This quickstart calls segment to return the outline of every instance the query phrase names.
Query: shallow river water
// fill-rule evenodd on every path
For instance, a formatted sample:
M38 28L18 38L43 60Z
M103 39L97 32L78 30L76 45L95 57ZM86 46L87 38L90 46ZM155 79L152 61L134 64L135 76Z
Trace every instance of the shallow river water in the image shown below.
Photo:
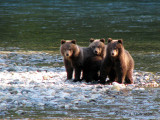
M60 39L76 39L78 44L82 46L88 46L90 38L106 38L110 37L114 39L123 39L125 48L130 51L134 58L136 63L136 69L145 71L154 72L159 71L160 65L159 61L160 57L160 37L159 33L160 31L159 27L160 19L160 1L154 0L133 0L135 1L127 0L114 0L116 1L108 0L107 1L101 0L58 0L36 0L32 1L18 0L7 0L3 1L0 1L0 44L0 50L7 50L11 51L16 50L52 51L59 53Z
M91 118L112 119L160 119L160 86L160 34L159 36L160 29L159 25L160 21L160 0L114 0L91 0L33 0L6 0L0 2L0 86L0 118L41 118L45 119L58 118L82 118L87 119ZM84 82L80 83L74 83L71 81L66 81L66 75L61 55L59 54L60 40L63 39L76 39L79 46L88 46L90 37L97 38L106 38L110 37L114 39L122 38L124 41L124 46L131 54L135 61L134 79L136 84L132 85L120 85L116 83L112 85L103 85L91 83L88 84Z
M150 72L137 71L135 70L133 75L135 84L131 85L127 85L115 83L111 85L104 85L93 83L87 83L85 82L77 83L67 80L66 82L66 74L64 66L60 66L63 62L61 55L53 55L48 53L42 52L26 51L28 52L13 52L3 51L0 55L0 111L0 118L10 118L14 119L25 118L32 118L51 119L58 118L65 119L74 118L81 119L79 118L87 119L91 118L112 119L155 119L160 118L160 90L159 86L160 82L160 73L158 72L154 74ZM50 67L46 65L51 64Z

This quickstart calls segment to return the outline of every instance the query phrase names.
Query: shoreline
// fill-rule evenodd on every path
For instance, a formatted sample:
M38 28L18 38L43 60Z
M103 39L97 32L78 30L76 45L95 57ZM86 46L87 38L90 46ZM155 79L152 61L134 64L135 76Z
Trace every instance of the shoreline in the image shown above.
M28 115L32 114L32 118L36 113L36 116L40 116L37 111L44 113L44 115L51 115L46 111L49 109L53 109L54 112L52 114L53 118L60 118L61 114L57 115L56 111L60 111L64 117L74 118L73 115L77 118L87 118L88 114L92 113L91 108L95 109L95 114L90 116L92 118L108 118L106 117L100 117L105 115L104 111L109 112L113 112L112 109L105 109L105 105L109 106L115 105L113 106L118 106L123 101L120 99L124 99L123 108L128 109L125 105L130 103L131 100L134 104L129 106L133 107L138 104L134 101L146 101L146 97L139 99L140 98L139 94L143 93L146 96L150 95L153 100L158 100L157 96L159 95L160 83L160 75L158 71L156 74L149 72L137 71L135 70L133 75L135 83L129 85L119 84L115 82L111 85L105 85L82 82L77 82L75 83L66 79L66 74L64 66L60 67L46 66L39 66L36 64L58 64L63 62L61 57L54 56L44 53L38 53L29 55L12 53L1 55L0 64L0 118L6 118L4 117L15 118L20 118L16 116L23 116L23 118ZM132 115L126 111L126 116L115 111L112 117L117 114L120 114L120 118L131 117ZM153 103L149 101L146 104L146 109L148 104L152 106L157 106L158 102ZM134 112L137 113L143 110L137 106L138 109ZM157 111L151 118L154 116L159 116ZM102 106L103 109L99 109L99 105ZM151 95L150 91L154 91ZM138 118L141 117L141 113ZM85 108L88 112L86 113ZM118 108L116 107L116 111Z
M136 84L128 84L130 85L119 84L115 82L111 85L107 85L95 84L83 82L73 82L66 80L66 73L64 67L58 67L53 69L53 68L49 71L45 71L45 68L41 69L35 69L35 71L21 72L23 71L14 72L16 71L6 71L0 72L0 113L1 111L0 117L14 114L15 115L22 115L30 114L30 112L26 112L25 108L26 109L30 109L32 112L32 109L43 111L51 108L64 111L71 109L76 110L80 109L79 106L88 104L88 105L94 102L98 103L101 101L102 103L113 98L115 96L119 97L126 96L129 101L133 93L138 92L144 92L151 88L156 90L156 88L160 88L159 84L160 80L160 76L155 76L154 74L147 72L134 72L134 77ZM104 99L107 94L108 97ZM12 111L11 113L8 111Z

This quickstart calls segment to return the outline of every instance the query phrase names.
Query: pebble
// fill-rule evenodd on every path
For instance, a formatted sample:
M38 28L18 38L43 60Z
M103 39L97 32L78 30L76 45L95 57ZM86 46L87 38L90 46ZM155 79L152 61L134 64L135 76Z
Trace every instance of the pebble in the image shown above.
M36 64L43 63L47 64L58 62L62 62L62 58L58 58L55 60L53 56L46 54L42 53L27 55L29 54L20 54L16 53L8 53L7 58L5 54L1 54L0 62L2 62L1 66L0 81L0 111L7 111L14 108L16 110L15 114L21 115L26 114L24 110L17 110L22 107L35 107L41 110L48 106L55 108L62 109L60 108L69 109L78 109L76 105L86 105L91 102L91 103L95 103L99 101L108 104L113 102L116 95L121 93L119 92L124 90L137 91L144 91L146 87L159 87L160 79L159 72L157 75L147 72L140 72L134 71L133 75L135 82L135 84L128 85L120 84L116 82L112 83L112 85L91 84L83 82L74 83L66 79L66 74L64 66L62 67L49 67L44 66L40 67L36 67ZM132 100L132 97L127 97L126 100ZM18 63L16 67L10 67L16 64L14 63ZM107 95L107 97L104 97L104 94Z
M0 106L0 110L6 110L7 108L7 104L5 103L1 103Z
M25 113L25 111L21 110L19 110L15 112L16 114L20 115L24 115Z

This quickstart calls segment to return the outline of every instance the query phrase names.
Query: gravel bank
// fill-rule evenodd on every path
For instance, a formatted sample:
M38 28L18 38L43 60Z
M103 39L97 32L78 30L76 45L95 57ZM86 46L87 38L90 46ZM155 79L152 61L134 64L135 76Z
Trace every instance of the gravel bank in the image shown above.
M135 84L129 85L119 84L115 82L111 85L106 85L96 84L81 82L74 83L71 81L66 81L66 73L64 67L49 67L45 66L41 67L35 65L41 63L54 64L58 64L63 61L61 58L57 58L43 53L35 54L29 54L29 55L14 53L10 53L8 54L1 54L1 58L0 62L1 66L0 79L0 116L2 117L12 114L8 111L14 111L14 114L20 115L27 114L24 109L29 108L36 108L36 110L41 110L43 111L48 108L56 109L61 110L63 114L67 114L71 117L79 116L83 118L83 115L77 115L73 116L68 113L63 113L65 110L69 110L71 109L76 111L86 107L87 110L86 104L88 107L96 105L100 105L115 104L116 106L115 100L119 100L125 96L124 100L128 103L134 99L132 95L137 91L147 91L149 87L155 88L159 88L160 80L160 73L154 74L147 72L140 72L134 71L134 78ZM107 118L102 115L105 109L101 110L100 108L94 108L97 114L89 116L92 118ZM158 113L160 111L156 111L151 117L156 116L160 117ZM127 113L128 114L127 119L132 115ZM112 99L118 96L121 98ZM123 114L119 115L125 118ZM141 111L139 108L136 112ZM159 102L154 105L152 106L156 106ZM111 111L105 111L108 112L111 114ZM115 115L116 111L112 114ZM116 103L120 104L121 102ZM126 95L123 94L126 93Z

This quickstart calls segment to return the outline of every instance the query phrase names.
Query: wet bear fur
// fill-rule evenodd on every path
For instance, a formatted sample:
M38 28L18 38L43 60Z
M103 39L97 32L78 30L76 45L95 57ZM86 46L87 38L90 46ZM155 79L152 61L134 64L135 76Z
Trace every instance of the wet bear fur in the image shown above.
M60 48L61 54L63 57L65 67L67 74L67 79L72 79L73 74L73 70L75 73L74 78L74 82L81 81L81 78L79 77L83 76L80 74L83 72L84 66L85 61L90 57L92 57L94 55L91 50L90 48L83 48L79 46L76 44L76 40L71 40L67 41L65 40L61 40L61 46Z
M89 47L92 51L94 55L93 57L88 58L88 59L85 63L84 74L84 78L86 81L87 82L98 81L99 79L100 73L100 69L103 58L104 59L106 52L105 40L104 38L100 39L96 39L96 40L92 38L90 39L90 43Z
M121 84L124 83L129 84L133 84L133 76L134 65L134 61L130 54L126 49L125 51L123 44L123 40L112 40L110 37L108 40L107 51L107 53L105 58L102 64L100 72L100 82L103 84L105 84L105 81L107 76L109 77L109 81L107 81L107 83L111 83L115 81Z

